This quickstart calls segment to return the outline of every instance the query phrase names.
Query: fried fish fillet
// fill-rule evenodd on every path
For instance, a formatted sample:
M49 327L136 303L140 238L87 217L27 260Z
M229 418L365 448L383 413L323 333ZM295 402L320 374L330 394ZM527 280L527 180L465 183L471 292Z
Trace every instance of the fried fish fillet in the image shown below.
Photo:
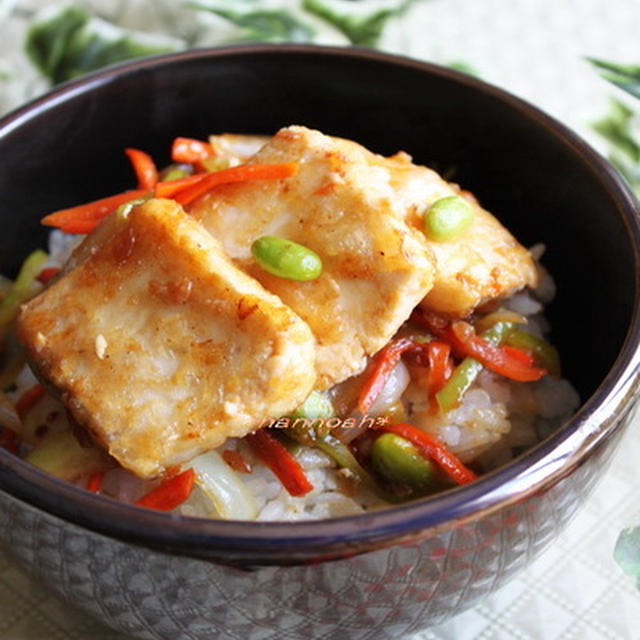
M473 219L470 227L463 233L447 241L433 241L426 236L428 247L435 260L435 276L433 285L420 306L445 314L461 317L467 316L484 303L508 296L525 286L536 287L538 278L535 263L531 255L493 215L481 207L473 195L442 179L435 171L413 164L409 156L401 153L386 160L399 197L411 200L407 221L414 229L422 229L424 212L439 199L456 195L465 198L473 210Z
M296 125L282 129L248 162L253 163L299 162L299 175L284 182L255 182L218 188L192 205L191 212L221 244L237 265L277 295L309 324L317 340L317 388L327 388L362 370L367 357L384 346L417 304L455 316L467 316L479 305L536 282L536 270L529 252L491 215L470 198L475 214L470 230L449 242L433 242L423 234L423 213L432 203L443 197L460 194L459 188L446 182L435 171L413 164L408 154L400 153L388 158L370 152L360 145ZM250 255L251 242L263 235L278 235L307 246L323 257L324 273L318 280L302 283L279 278L260 270Z
M239 134L222 133L224 134L209 135L208 140L214 152L214 159L219 159L222 166L234 166L245 163L252 156L259 151L261 147L269 141L270 136Z
M276 295L309 325L316 339L317 389L327 388L361 371L367 358L385 345L433 286L434 260L421 231L410 227L406 221L413 202L410 197L399 197L393 175L382 158L371 153L360 145L299 126L293 126L281 130L251 159L251 163L298 162L299 170L296 176L280 181L257 181L220 187L194 203L190 211L221 244L237 265ZM277 277L263 271L251 256L251 244L264 234L280 236L307 246L320 255L323 262L323 273L317 280L302 282Z
M219 446L226 438L246 435L267 416L279 416L291 411L304 400L314 386L314 340L307 325L277 298L237 268L226 258L217 241L173 201L155 199L133 208L127 217L113 213L81 244L64 275L22 309L18 325L19 336L39 374L61 393L63 400L77 422L86 428L123 466L142 476L153 476L204 451Z

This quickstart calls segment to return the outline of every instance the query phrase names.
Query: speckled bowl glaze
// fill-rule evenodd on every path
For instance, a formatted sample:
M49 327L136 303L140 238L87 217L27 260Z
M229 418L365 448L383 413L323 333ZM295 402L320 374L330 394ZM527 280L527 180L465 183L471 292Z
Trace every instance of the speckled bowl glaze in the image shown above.
M120 630L141 638L188 639L395 638L454 616L500 586L552 541L595 484L629 419L639 374L638 280L640 237L636 203L610 166L570 131L524 102L468 76L419 62L358 49L334 49L292 45L242 47L188 52L120 65L64 86L0 121L0 211L4 230L0 238L1 270L11 274L27 251L44 243L46 233L37 222L44 212L125 189L131 181L121 157L124 146L142 147L165 161L169 141L177 135L203 136L216 131L268 133L293 122L356 140L385 155L402 149L471 190L526 244L547 243L546 264L558 282L558 296L549 313L566 371L584 400L576 416L540 445L471 485L375 513L310 523L242 523L185 519L119 504L61 483L0 450L0 538L27 569L64 598Z

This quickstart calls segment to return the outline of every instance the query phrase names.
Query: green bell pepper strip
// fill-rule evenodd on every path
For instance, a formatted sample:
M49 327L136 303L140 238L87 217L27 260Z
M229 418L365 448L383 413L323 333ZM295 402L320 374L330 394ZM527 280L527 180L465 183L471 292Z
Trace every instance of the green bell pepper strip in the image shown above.
M349 469L366 486L375 491L379 490L377 484L371 475L362 467L348 447L333 435L329 434L314 441L314 445L332 458L340 467Z
M359 479L362 484L387 501L397 501L395 496L390 495L381 488L372 475L367 472L357 460L347 445L331 434L327 428L315 426L311 423L307 425L301 424L298 418L302 418L311 421L327 419L335 415L330 399L324 394L314 391L292 415L292 425L283 432L292 440L303 445L314 446L328 455L337 463L339 467L348 469Z
M561 371L559 355L555 347L545 340L539 337L518 328L515 323L505 322L499 322L480 335L482 338L497 346L505 344L521 349L531 354L548 373L555 377L559 377ZM464 394L473 383L483 367L481 363L473 358L465 358L456 368L448 382L436 395L437 402L442 411L448 412L459 404Z
M23 263L16 279L7 295L0 303L0 327L6 326L12 322L18 314L19 306L29 298L30 294L30 287L36 279L48 257L47 253L39 249L31 253Z
M375 478L362 467L348 447L333 435L329 434L321 438L316 439L313 444L332 458L341 468L345 468L352 472L359 480L363 485L369 489L379 497L390 503L396 503L401 501L400 497L384 489L375 479Z
M547 341L539 337L515 327L509 331L504 344L519 348L531 354L547 371L552 376L558 378L561 374L561 368L559 355L557 349Z
M467 357L455 368L453 374L442 389L435 394L436 401L442 411L447 412L459 405L465 393L473 383L484 366L477 359ZM497 347L503 344L514 327L514 323L504 322L498 322L489 329L482 333L481 337Z
M328 395L313 390L305 401L291 416L292 421L291 426L286 429L285 434L294 441L303 445L317 447L328 455L340 466L348 469L366 485L375 490L377 486L374 479L370 475L359 463L348 447L329 432L328 428L318 427L311 422L307 424L301 423L300 418L311 421L324 420L336 415Z

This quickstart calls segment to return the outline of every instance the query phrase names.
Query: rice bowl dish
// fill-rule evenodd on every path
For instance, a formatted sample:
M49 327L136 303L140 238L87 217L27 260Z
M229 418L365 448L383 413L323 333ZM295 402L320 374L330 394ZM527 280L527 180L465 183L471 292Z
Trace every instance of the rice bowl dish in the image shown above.
M195 51L125 65L68 85L3 121L0 136L8 162L0 178L5 205L4 272L14 278L24 257L38 246L45 248L48 231L37 222L50 211L137 188L122 149L133 146L151 153L160 168L170 162L167 151L174 136L193 135L204 141L211 131L272 133L291 121L350 138L387 157L401 149L477 195L482 206L495 214L525 248L544 241L548 247L541 260L557 282L558 294L544 312L554 327L548 338L560 348L564 374L579 392L583 403L573 416L541 442L488 474L472 461L464 463L479 479L466 485L351 516L317 520L263 522L194 517L139 508L107 497L103 477L98 496L86 490L90 482L64 481L22 459L2 449L0 534L12 556L61 597L123 632L137 637L208 638L212 634L277 638L311 636L397 637L439 622L477 602L502 585L551 543L589 494L626 427L638 377L638 229L635 202L608 165L567 129L527 104L473 78L427 64L362 50L332 50L283 45ZM90 353L113 357L111 335L102 331L106 344L92 331ZM307 237L295 239L327 262L325 252ZM401 358L411 373L419 353L405 352ZM62 148L59 140L67 124L75 136ZM245 484L255 477L253 473L234 472ZM419 218L430 202L422 202L415 230L424 229ZM178 299L185 297L185 286L173 289ZM147 485L163 484L162 475Z

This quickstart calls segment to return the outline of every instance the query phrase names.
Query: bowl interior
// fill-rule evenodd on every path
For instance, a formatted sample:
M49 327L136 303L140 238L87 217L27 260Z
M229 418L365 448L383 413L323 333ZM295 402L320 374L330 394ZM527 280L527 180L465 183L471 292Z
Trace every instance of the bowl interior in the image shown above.
M368 52L327 50L291 46L188 53L109 70L65 88L0 124L0 217L4 230L0 237L0 273L13 274L28 251L45 243L47 232L37 221L47 212L131 188L134 180L122 150L129 146L148 150L160 163L167 162L170 142L177 135L200 137L216 132L271 133L288 124L302 124L355 140L383 155L403 150L473 192L526 246L541 242L548 247L543 261L556 280L559 294L547 312L553 326L552 340L559 346L565 373L586 400L601 383L618 354L631 323L636 285L634 233L629 227L629 201L616 185L616 179L577 139L538 111L476 80L448 70Z

